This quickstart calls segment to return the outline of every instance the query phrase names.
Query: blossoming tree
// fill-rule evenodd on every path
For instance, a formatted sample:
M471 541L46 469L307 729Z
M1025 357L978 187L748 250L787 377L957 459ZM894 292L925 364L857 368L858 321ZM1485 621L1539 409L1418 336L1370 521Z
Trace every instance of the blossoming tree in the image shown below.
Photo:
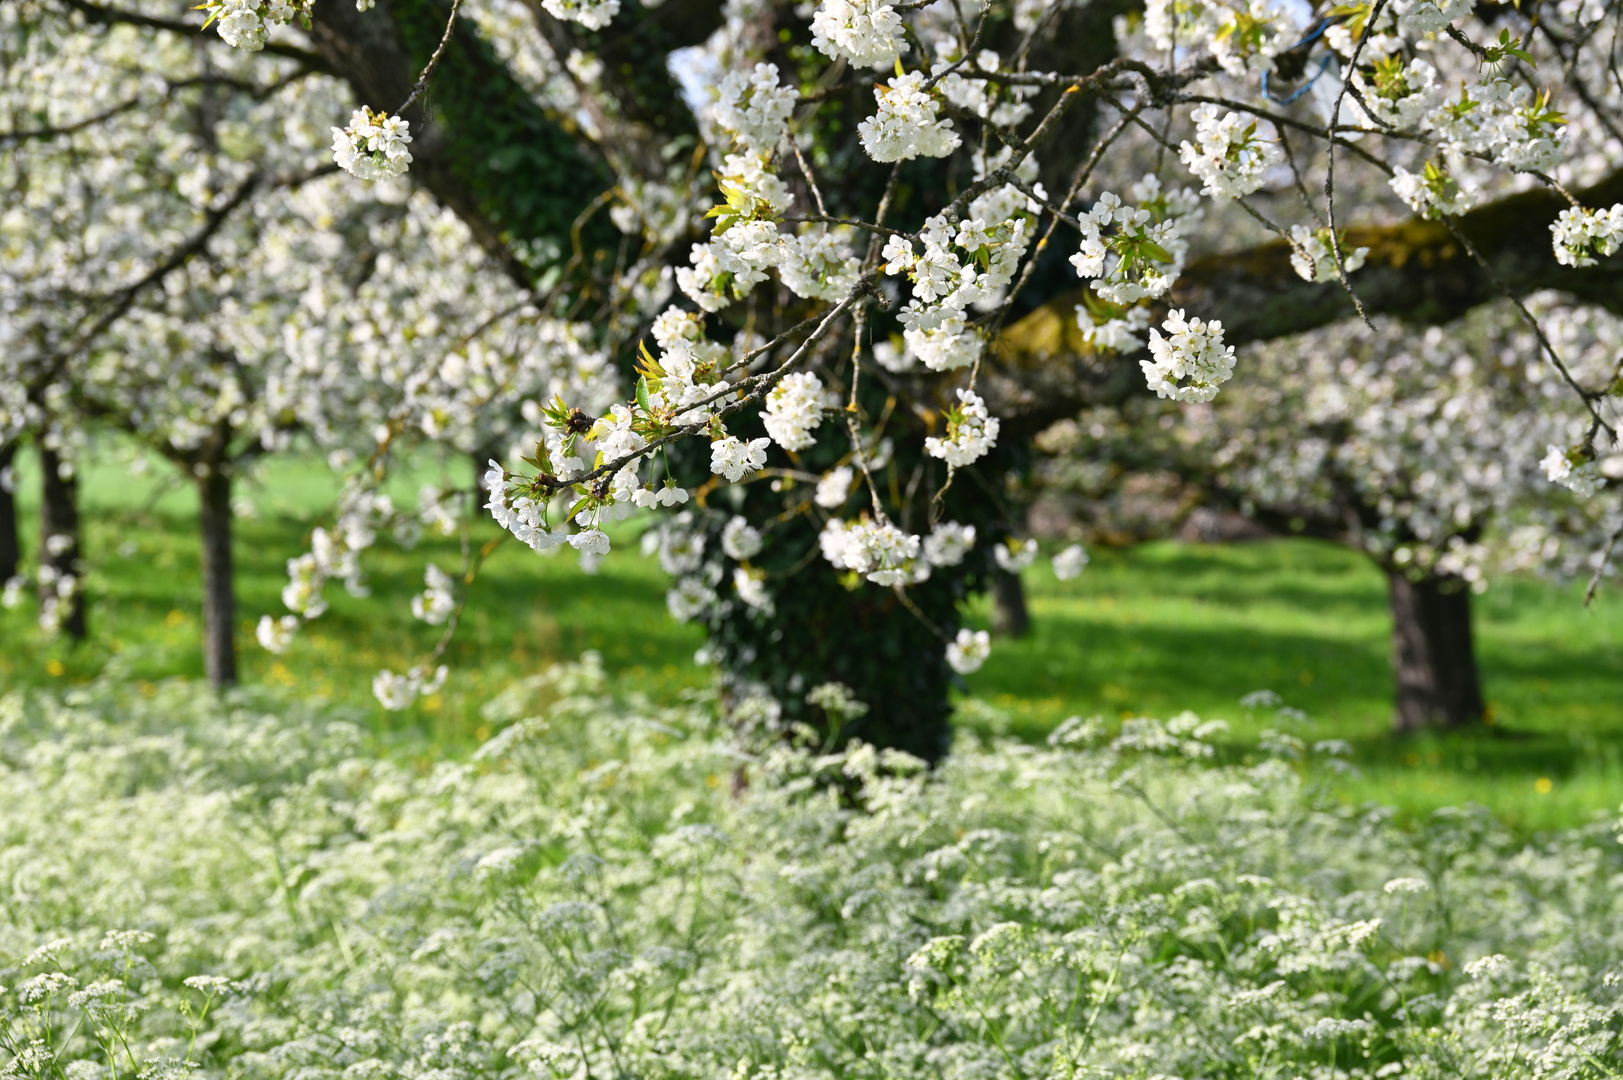
M1521 569L1600 578L1608 528L1618 525L1616 502L1596 493L1623 474L1623 455L1574 469L1565 448L1585 438L1585 416L1570 408L1567 388L1536 358L1538 343L1514 307L1502 304L1481 307L1464 319L1422 331L1384 325L1379 333L1343 325L1252 346L1238 354L1241 373L1215 402L1190 409L1143 398L1089 410L1044 432L1037 443L1055 456L1049 476L1098 496L1137 477L1167 471L1213 503L1240 510L1277 532L1332 540L1368 554L1387 576L1394 629L1395 727L1464 726L1484 719L1485 704L1473 647L1471 595L1488 587L1492 575ZM1623 323L1600 309L1563 303L1552 293L1529 300L1583 386L1605 386L1617 378ZM1551 490L1552 479L1574 490Z
M1386 312L1437 323L1493 299L1550 287L1602 305L1616 302L1618 88L1606 65L1617 27L1605 8L1578 0L1513 11L1456 0L1373 0L1316 12L1281 2L983 3L826 0L809 11L786 3L600 0L212 1L206 13L228 45L283 54L344 80L360 106L332 136L332 159L361 185L411 177L459 216L480 248L550 317L585 319L595 347L622 363L624 393L606 410L562 397L536 402L525 462L495 462L485 480L496 521L530 547L605 551L604 525L638 507L665 514L652 537L675 578L672 612L705 620L736 697L775 726L806 720L933 756L944 746L947 678L984 660L987 638L960 626L956 603L983 582L993 542L1015 549L1001 481L1028 436L1092 398L1136 391L1183 403L1211 402L1235 371L1235 346ZM1582 430L1562 451L1580 473L1616 439L1605 386L1585 385L1531 312L1523 313ZM78 18L178 34L186 25L154 0L138 9L56 0ZM829 676L848 682L869 713L804 697ZM384 688L399 703L427 680L426 668ZM320 566L295 583L295 608L319 592ZM379 448L407 428L381 427Z
M4 27L10 75L3 92L15 125L5 166L13 199L3 227L7 348L1 358L0 434L9 447L23 430L34 431L45 468L41 622L84 633L73 478L86 424L115 428L172 463L198 490L202 544L204 655L210 679L221 686L237 679L231 533L233 483L263 455L284 450L295 436L340 455L370 454L391 430L415 432L467 450L513 421L519 400L567 390L600 407L607 395L590 374L605 364L559 324L541 328L523 293L480 252L455 214L399 185L356 195L328 156L319 114L343 101L343 88L297 53L260 60L217 45L199 52L197 36L123 21L100 31L52 5L9 6ZM340 528L319 534L320 572L364 589L350 551L379 526L415 530L385 498L359 484L346 490ZM96 92L90 101L63 97L60 80L82 77ZM432 521L444 513L442 493L433 493L424 509Z

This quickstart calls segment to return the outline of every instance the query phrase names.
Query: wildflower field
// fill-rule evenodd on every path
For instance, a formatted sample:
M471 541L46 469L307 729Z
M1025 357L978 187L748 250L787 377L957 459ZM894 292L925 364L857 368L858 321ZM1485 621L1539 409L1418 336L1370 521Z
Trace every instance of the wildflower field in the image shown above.
M1380 806L1349 807L1300 775L1300 756L1338 762L1346 747L1273 734L1242 763L1213 763L1220 726L1195 717L1061 725L1043 745L964 734L941 768L862 746L830 756L781 744L742 748L701 691L667 703L615 692L595 654L513 685L482 711L495 733L466 761L389 753L339 706L309 706L282 692L237 690L224 703L192 684L89 683L61 695L11 693L0 704L0 1044L6 1077L508 1078L661 1077L1565 1077L1618 1075L1623 983L1623 848L1610 821L1525 843L1478 809L1454 809L1405 826Z

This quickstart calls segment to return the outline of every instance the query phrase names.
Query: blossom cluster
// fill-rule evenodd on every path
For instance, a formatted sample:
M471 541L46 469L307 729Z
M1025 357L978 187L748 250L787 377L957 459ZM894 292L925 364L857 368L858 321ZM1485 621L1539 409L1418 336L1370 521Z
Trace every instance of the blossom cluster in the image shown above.
M879 585L890 586L906 584L914 578L912 564L920 552L920 537L906 533L891 523L861 520L851 525L834 517L826 525L819 540L823 556L834 568L852 571Z
M408 122L397 116L389 116L363 107L355 110L348 128L332 128L334 159L341 168L362 180L372 181L396 177L405 173L413 157L406 147L412 142Z
M1222 323L1216 320L1205 322L1198 318L1186 318L1183 309L1173 309L1160 327L1169 333L1165 339L1155 328L1150 331L1149 347L1152 357L1139 361L1149 384L1159 397L1192 402L1210 401L1216 396L1219 386L1233 375L1235 351L1233 346L1224 346Z
M1258 190L1270 170L1283 163L1284 157L1276 142L1268 140L1259 132L1259 123L1233 111L1220 115L1218 106L1202 103L1189 114L1196 125L1193 142L1185 140L1180 147L1180 158L1205 185L1201 193L1224 199L1240 198Z
M712 109L711 118L717 126L731 135L736 144L743 148L771 154L787 134L789 120L799 95L795 88L780 85L778 68L774 64L758 63L751 72L734 71L727 74L717 88L718 99Z
M954 225L940 215L929 218L918 235L924 249L921 255L910 238L892 234L882 251L887 275L904 275L911 281L911 298L899 314L908 353L932 371L947 371L969 366L979 358L984 343L979 333L968 325L967 307L996 303L1010 283L1028 244L1026 222L1022 216L991 226L976 212L984 209L979 203L971 205L971 217Z
M1596 265L1597 256L1611 256L1623 245L1623 204L1614 204L1609 210L1595 211L1579 208L1570 208L1563 211L1551 225L1552 241L1557 261L1563 265L1574 267L1586 267Z
M1363 266L1369 251L1367 247L1348 248L1344 237L1335 237L1333 242L1329 228L1313 230L1300 223L1291 229L1291 265L1299 276L1308 281L1325 282L1338 280L1343 272L1350 274ZM1341 259L1339 270L1336 257L1338 247Z
M876 85L874 91L879 111L858 125L863 147L876 162L893 162L923 157L941 158L947 156L960 145L961 139L947 121L936 118L940 106L922 87L924 73L915 71L895 77L887 84Z
M203 6L209 22L215 24L220 37L230 45L248 52L257 52L263 50L272 26L289 24L298 14L309 15L310 0L209 0Z
M904 24L895 9L897 0L826 0L818 4L812 18L812 45L834 60L844 59L857 66L876 67L890 64L898 58L903 44Z
M763 414L764 424L771 439L786 450L795 451L806 449L815 442L814 430L821 424L825 401L825 392L820 379L811 372L796 372L788 375L768 393Z
M995 446L1000 429L1000 421L990 415L982 398L971 390L957 389L959 404L946 414L946 434L940 437L932 436L925 439L926 453L943 460L953 468L963 467L980 459Z
M1589 499L1604 486L1605 480L1599 470L1598 462L1581 452L1574 452L1551 443L1540 465L1549 481L1567 488L1580 498Z
M1181 273L1189 245L1181 230L1198 219L1195 200L1189 191L1163 192L1157 179L1152 175L1144 177L1132 192L1137 205L1126 205L1114 192L1103 192L1091 210L1079 219L1083 243L1070 262L1080 276L1093 279L1090 287L1109 305L1127 305L1164 296Z

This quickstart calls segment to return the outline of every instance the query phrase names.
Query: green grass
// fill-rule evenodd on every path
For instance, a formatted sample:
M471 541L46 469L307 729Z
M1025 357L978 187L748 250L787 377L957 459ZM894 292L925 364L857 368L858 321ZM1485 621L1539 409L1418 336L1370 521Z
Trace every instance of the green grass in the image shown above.
M1474 601L1476 644L1492 724L1470 735L1393 737L1390 625L1383 575L1364 557L1317 541L1279 541L1228 546L1152 543L1124 551L1097 551L1081 579L1059 583L1043 561L1026 573L1034 631L1026 640L1003 643L969 685L996 711L978 723L1006 724L1015 735L1037 738L1068 715L1170 716L1184 709L1230 722L1236 742L1250 745L1270 726L1307 740L1341 739L1351 743L1361 776L1336 784L1346 799L1387 801L1412 814L1468 801L1483 803L1520 828L1538 829L1580 822L1623 803L1623 596L1611 588L1584 610L1581 583L1562 588L1527 578L1499 582ZM1272 710L1245 710L1238 699L1258 689L1271 689L1310 718L1306 724L1282 723Z
M1223 547L1160 543L1100 552L1080 580L1058 583L1044 561L1027 573L1034 632L1024 640L999 642L984 669L969 678L963 723L1037 739L1068 715L1169 716L1185 709L1231 722L1237 751L1253 745L1264 729L1283 726L1309 742L1341 738L1352 744L1360 776L1336 782L1344 798L1390 802L1408 814L1475 800L1527 831L1577 823L1623 803L1623 594L1612 588L1583 610L1578 586L1557 588L1528 578L1502 582L1476 601L1478 656L1494 724L1469 736L1392 738L1389 629L1383 578L1358 554L1305 540ZM367 709L380 733L454 752L484 735L478 707L508 681L588 648L600 650L614 676L663 696L706 682L708 672L691 662L703 634L664 615L664 576L634 549L635 527L623 531L596 578L581 576L572 553L542 558L511 543L495 551L477 582L470 614L448 656L453 673L445 691L400 714L387 714L371 701L370 680L380 666L403 670L431 648L438 631L411 619L408 606L429 558L450 570L461 561L456 541L427 538L410 552L386 540L366 559L372 597L359 600L330 585L331 610L279 658L254 644L250 625L263 613L280 614L285 559L303 550L310 528L322 523L335 488L319 462L275 462L262 483L241 485L259 513L236 526L243 679L291 686ZM138 680L201 675L195 496L160 462L141 478L114 464L88 470L84 494L93 637L81 646L45 640L32 625L32 604L0 615L0 687L82 682L109 667ZM1302 726L1239 706L1242 695L1266 687L1311 718ZM26 542L33 543L35 483L25 459L21 487ZM405 499L442 468L429 461L394 483ZM493 525L480 526L475 544L498 536ZM470 468L459 461L454 474L466 483ZM985 623L984 603L970 617Z
M282 657L269 654L254 641L253 626L261 614L285 614L280 597L287 559L307 549L310 530L329 521L336 486L323 464L296 460L275 462L263 483L238 485L257 508L256 517L234 523L242 681L288 686L366 708L380 732L430 741L429 750L463 747L482 734L479 707L512 680L588 649L600 650L610 670L661 695L706 682L707 674L691 660L704 639L701 629L678 624L664 614L664 577L656 564L638 556L633 532L623 532L595 578L582 575L572 551L542 557L515 543L504 544L484 563L469 610L445 659L454 672L443 691L400 713L386 713L371 698L370 681L380 667L402 671L426 657L441 632L412 618L409 598L423 588L423 568L429 560L454 573L462 562L459 540L426 536L409 552L387 537L363 558L370 597L350 597L339 582L328 585L329 611L306 628ZM83 643L46 639L33 627L33 603L0 613L0 686L59 684L90 679L109 665L137 680L203 675L199 643L201 601L195 491L167 483L173 471L160 463L138 478L119 465L88 469L82 493L92 638ZM37 491L31 460L23 460L18 488L26 549L35 547ZM420 483L441 479L441 470L429 463L392 482L391 492L411 506ZM472 533L475 546L501 536L494 523L484 523ZM457 482L471 484L471 466L459 461L452 472Z

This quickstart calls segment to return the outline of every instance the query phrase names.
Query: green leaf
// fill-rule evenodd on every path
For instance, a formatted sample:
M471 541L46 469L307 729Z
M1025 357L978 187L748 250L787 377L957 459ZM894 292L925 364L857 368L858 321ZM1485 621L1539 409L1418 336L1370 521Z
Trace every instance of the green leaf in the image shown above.
M636 386L636 401L645 414L652 412L648 383L645 376L639 376Z
M1152 241L1144 240L1139 245L1142 252L1163 263L1170 263L1174 261L1173 257L1166 249Z

